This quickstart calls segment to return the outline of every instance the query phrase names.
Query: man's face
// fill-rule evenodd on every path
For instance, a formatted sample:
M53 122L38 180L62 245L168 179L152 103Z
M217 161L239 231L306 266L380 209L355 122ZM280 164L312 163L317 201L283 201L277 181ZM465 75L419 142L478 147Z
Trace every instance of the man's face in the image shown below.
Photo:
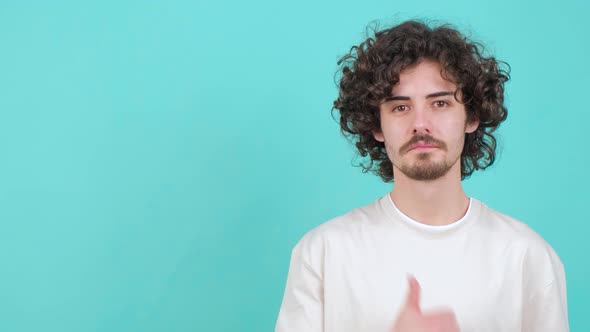
M393 87L391 97L385 99L380 107L381 131L374 134L375 139L385 143L388 156L394 167L394 178L398 178L400 172L411 179L424 181L435 180L446 174L454 167L460 173L460 158L464 143L465 134L476 130L479 122L475 121L471 123L466 122L466 111L464 105L455 99L454 95L457 85L441 77L441 66L436 62L426 60L401 72L399 82ZM461 101L462 96L459 92L457 96Z

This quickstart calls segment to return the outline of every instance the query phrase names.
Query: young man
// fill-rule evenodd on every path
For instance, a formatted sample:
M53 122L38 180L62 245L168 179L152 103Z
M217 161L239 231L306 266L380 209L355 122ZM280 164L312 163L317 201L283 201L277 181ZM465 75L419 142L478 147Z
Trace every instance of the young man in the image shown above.
M325 223L306 234L293 249L286 288L276 327L277 332L366 332L458 331L563 332L569 330L563 265L553 249L538 235L523 223L493 210L474 198L469 198L462 189L461 180L493 163L495 151L494 131L506 117L503 94L508 74L494 58L484 56L479 46L448 26L432 28L419 22L410 21L379 32L344 56L340 92L334 108L340 111L341 130L353 140L361 155L371 157L364 169L375 171L386 182L396 181L392 191L376 201Z

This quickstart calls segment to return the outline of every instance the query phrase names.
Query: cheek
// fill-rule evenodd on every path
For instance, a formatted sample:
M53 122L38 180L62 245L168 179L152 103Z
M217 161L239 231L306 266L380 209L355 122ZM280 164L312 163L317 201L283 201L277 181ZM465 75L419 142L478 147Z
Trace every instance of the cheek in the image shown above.
M462 151L463 146L465 137L465 132L466 128L465 126L465 122L454 120L456 121L448 122L446 128L448 134L452 133L451 135L447 135L449 147L447 148Z
M404 139L403 133L391 128L387 129L384 129L383 133L385 142L387 146L393 146L391 147L399 146L405 142Z
M397 141L401 138L402 139L407 135L410 130L412 126L411 122L411 118L406 116L394 116L394 115L382 112L380 119L380 127L385 140L390 143Z

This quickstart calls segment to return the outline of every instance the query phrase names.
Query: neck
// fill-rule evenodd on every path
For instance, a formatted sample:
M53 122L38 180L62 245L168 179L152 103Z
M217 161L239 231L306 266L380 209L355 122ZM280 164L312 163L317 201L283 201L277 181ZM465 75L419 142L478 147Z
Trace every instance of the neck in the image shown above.
M398 170L394 169L395 186L390 194L393 201L399 210L414 220L429 225L437 226L450 224L458 220L464 216L469 205L469 199L466 195L461 185L460 170L453 166L446 175L438 179L430 181L419 181L408 178Z

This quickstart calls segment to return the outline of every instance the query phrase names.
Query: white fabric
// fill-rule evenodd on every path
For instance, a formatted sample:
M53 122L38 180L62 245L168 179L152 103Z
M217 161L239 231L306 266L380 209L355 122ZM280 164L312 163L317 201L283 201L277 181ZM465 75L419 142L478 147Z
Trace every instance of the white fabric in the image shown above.
M456 315L462 332L569 332L567 312L565 274L561 261L549 244L525 224L491 209L472 197L467 214L459 221L447 226L427 226L412 220L400 212L387 195L373 203L326 222L307 233L293 248L286 287L276 326L276 332L390 332L397 314L406 298L408 273L414 275L422 286L421 303L423 311L444 307L452 309Z

